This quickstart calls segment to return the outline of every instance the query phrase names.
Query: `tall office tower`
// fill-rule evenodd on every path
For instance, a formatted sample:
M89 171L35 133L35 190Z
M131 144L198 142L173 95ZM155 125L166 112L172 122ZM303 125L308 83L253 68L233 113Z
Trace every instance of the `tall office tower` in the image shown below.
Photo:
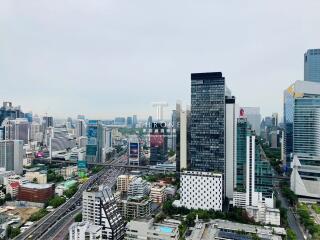
M272 126L274 127L278 127L279 123L278 118L278 113L273 113L272 116Z
M28 123L27 119L21 118L16 118L18 119L10 120L6 120L3 122L5 137L6 140L23 140L23 143L26 144L28 143L29 137L29 121Z
M131 128L133 124L133 120L132 117L127 117L126 123L127 127Z
M11 102L3 102L3 106L0 109L0 125L2 124L3 120L7 118L7 119L12 120L18 118L22 118L24 117L24 113L21 110L20 106L14 107Z
M164 118L163 113L163 109L166 107L168 107L168 104L165 102L154 102L153 101L152 106L156 108L156 120L158 121L162 121Z
M32 122L30 128L30 140L33 141L41 142L43 138L43 133L41 131L41 126L40 124L36 122Z
M133 128L136 128L137 123L138 125L138 120L137 115L133 115L132 122L133 120Z
M114 240L123 239L124 235L124 222L120 214L114 197L113 197L111 189L107 187L100 186L99 189L95 188L83 192L83 203L82 201L83 208L82 213L83 221L87 221L93 223L93 224L102 226L102 239L107 239Z
M191 73L191 142L190 146L191 160L191 165L190 169L194 171L213 171L225 174L225 94L226 90L225 83L225 78L223 77L221 72L214 72L210 73Z
M128 151L129 161L129 165L138 165L140 164L139 159L140 161L140 145L138 136L134 135L133 135L129 137L129 147Z
M225 112L225 149L226 163L225 172L226 176L225 183L225 191L227 199L233 199L233 195L235 186L236 166L236 131L237 129L236 124L235 101L235 97L231 96L226 96L225 103L226 103Z
M150 129L152 128L152 123L153 121L152 116L149 116L147 122L147 128Z
M236 182L236 191L234 194L234 205L243 207L248 206L257 206L258 201L264 201L269 207L273 207L273 194L272 171L269 161L261 159L260 154L260 145L259 145L254 131L251 130L251 126L246 119L242 117L237 119L237 159L236 163L237 167Z
M77 119L85 120L85 115L81 115L81 114L77 116Z
M31 121L39 124L41 123L41 121L40 117L36 114L34 115L32 120L34 121Z
M181 165L181 140L180 136L181 128L181 113L182 109L181 106L181 102L179 101L176 102L175 119L176 139L176 172L180 172L182 168Z
M112 131L110 128L105 127L104 129L104 133L103 146L106 148L111 148L113 146Z
M24 114L24 118L26 118L30 124L31 123L33 122L33 113L31 112L26 113Z
M306 53L304 55L304 79L305 81L320 82L320 49L308 49Z
M97 153L98 145L97 147L98 137L98 120L89 120L87 127L87 138L86 155L86 160L89 161L95 162L97 159Z
M49 127L53 127L54 125L53 121L53 117L49 116L44 116L42 120L42 123L43 129L47 129Z
M167 149L168 134L167 127L162 127L161 124L155 123L151 124L153 125L150 134L150 165L155 165L166 162L168 159L168 147Z
M6 171L15 171L16 174L22 174L23 166L23 141L21 140L0 140L0 167L6 169Z
M293 159L291 166L293 169L291 176L291 189L298 195L306 197L320 198L320 168L319 164L320 160L320 83L307 81L297 81L284 91L284 110L285 132L285 151L287 158L289 161Z
M86 136L86 124L84 120L82 119L77 119L75 125L76 125L75 128L76 128L75 131L77 137Z
M114 124L117 125L126 125L126 119L123 117L116 117L114 121Z
M168 149L175 151L176 151L176 127L177 125L176 120L177 116L176 110L173 110L172 112L171 119L171 123L168 124Z
M256 133L258 135L260 135L261 128L260 130L261 120L260 107L240 107L244 110L245 116L250 124L251 124L252 128Z

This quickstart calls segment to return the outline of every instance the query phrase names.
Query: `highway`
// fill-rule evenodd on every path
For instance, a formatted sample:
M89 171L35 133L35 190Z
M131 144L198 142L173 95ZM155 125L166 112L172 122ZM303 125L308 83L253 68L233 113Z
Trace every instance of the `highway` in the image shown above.
M89 188L95 185L99 185L104 184L112 187L116 182L117 177L125 172L124 168L112 168L106 168L94 175L90 177L88 181L82 185L79 185L79 188L72 198L52 212L33 224L33 225L24 232L19 235L15 238L16 240L33 239L38 239L49 231L49 236L54 236L59 228L58 227L63 227L64 223L66 223L68 219L63 220L67 212L73 211L77 208L81 208L81 204L82 198L82 193ZM124 155L117 157L117 159L113 161L117 164L125 164L127 157ZM60 223L56 228L56 223Z

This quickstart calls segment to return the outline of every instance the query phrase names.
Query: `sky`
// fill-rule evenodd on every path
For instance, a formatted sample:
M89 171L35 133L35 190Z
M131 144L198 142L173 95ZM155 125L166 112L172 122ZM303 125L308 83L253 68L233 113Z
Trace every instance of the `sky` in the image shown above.
M110 118L135 114L140 118L156 114L150 103L157 101L165 101L169 104L166 115L175 107L176 100L180 99L186 104L190 104L190 72L210 72L221 71L238 104L242 106L260 106L262 115L270 115L274 112L282 113L283 99L283 90L296 80L303 80L303 54L309 48L320 48L320 0L230 0L226 1L210 0L63 0L0 0L0 101L12 101L14 105L20 105L24 111L32 111L40 115L47 114L59 117L75 117L79 114L84 114L88 118Z

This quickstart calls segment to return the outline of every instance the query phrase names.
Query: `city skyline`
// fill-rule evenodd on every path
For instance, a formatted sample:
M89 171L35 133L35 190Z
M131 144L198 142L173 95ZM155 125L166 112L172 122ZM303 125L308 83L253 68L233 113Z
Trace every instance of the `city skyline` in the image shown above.
M206 72L219 71L223 72L232 91L242 106L260 106L263 117L277 111L282 115L283 90L294 80L303 80L303 56L307 49L318 47L320 34L311 27L320 17L317 13L320 3L316 1L300 2L284 1L280 3L275 1L259 2L252 1L225 3L207 1L197 4L181 2L155 4L144 1L134 3L127 1L91 2L79 1L75 4L62 2L31 2L18 4L14 1L4 1L0 10L0 24L3 28L3 36L0 46L0 82L7 87L0 89L1 101L11 101L16 105L21 105L24 111L32 111L41 115L48 114L59 118L83 114L90 118L101 119L136 114L141 118L156 114L150 103L157 101L168 101L169 107L166 111L168 119L169 110L174 109L176 100L181 99L185 105L190 103L190 92L189 81L191 72ZM283 19L283 8L289 9ZM301 11L309 13L302 16Z

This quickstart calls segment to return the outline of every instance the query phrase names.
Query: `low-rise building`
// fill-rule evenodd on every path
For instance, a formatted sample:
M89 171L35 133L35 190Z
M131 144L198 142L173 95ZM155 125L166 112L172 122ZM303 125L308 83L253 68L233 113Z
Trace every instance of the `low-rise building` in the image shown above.
M20 185L19 182L13 182L9 184L8 184L6 188L6 192L10 194L12 198L15 198L18 194Z
M93 224L87 221L83 221L85 222L77 222L72 224L69 228L69 240L101 240L102 238L102 226L96 225Z
M165 240L178 240L179 238L179 230L178 228L179 224L177 223L171 222L155 223L153 219L139 219L137 220L133 220L129 222L128 223L126 227L126 232L125 239L128 240L142 239Z
M29 182L26 178L22 177L19 175L8 175L10 176L5 176L3 180L5 182L2 184L7 185L13 182L18 182L20 185L25 184Z
M163 203L166 199L166 195L165 191L166 187L162 185L156 184L152 186L150 190L150 197L152 201L152 202L157 203Z
M28 183L26 184L22 184L19 189L19 191L17 197L18 200L23 201L35 202L44 203L54 196L54 185L50 184L40 184Z
M133 197L129 198L126 200L121 200L121 201L117 203L118 208L122 217L126 219L144 218L150 216L151 214L151 205L152 201L148 198L147 197L143 197L137 196L139 197Z
M206 222L207 223L196 220L195 226L189 229L191 233L190 235L186 237L186 240L205 240L238 239L242 239L246 240L252 239L252 236L255 235L261 239L268 240L280 240L286 235L286 231L284 228L265 226L243 224L225 220L217 219Z
M44 172L37 172L39 171L33 172L29 172L27 171L25 175L25 177L28 181L37 183L42 184L46 184L47 182L47 174Z

